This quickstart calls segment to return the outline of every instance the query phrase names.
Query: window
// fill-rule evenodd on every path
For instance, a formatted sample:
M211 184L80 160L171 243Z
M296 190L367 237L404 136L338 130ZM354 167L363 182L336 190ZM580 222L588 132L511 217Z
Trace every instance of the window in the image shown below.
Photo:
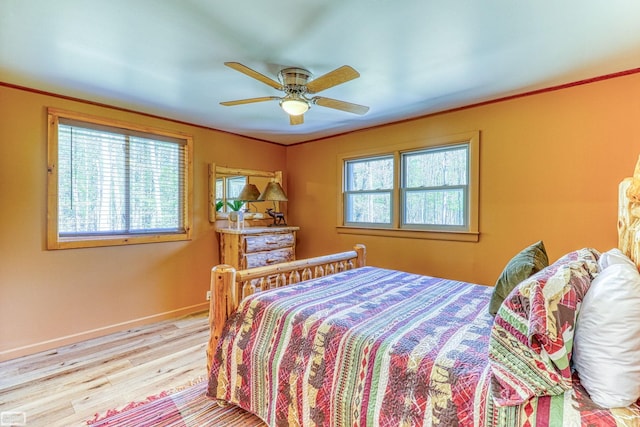
M236 199L247 182L247 176L232 176L226 177L216 178L216 195L220 195L222 197L216 199L216 212L223 212L236 211L241 209L244 202L239 201Z
M345 224L376 224L382 226L391 226L393 182L393 157L389 156L353 160L346 163L345 215Z
M414 226L465 230L468 222L468 144L456 146L430 149L401 154L402 172L401 203L403 210L402 226Z
M190 239L190 187L191 137L51 109L49 113L48 236L48 249L54 249L184 240Z
M374 153L363 156L345 156L340 158L342 174L341 212L339 231L345 233L370 234L472 241L478 238L478 160L479 132L471 132L466 134L395 146L386 153Z

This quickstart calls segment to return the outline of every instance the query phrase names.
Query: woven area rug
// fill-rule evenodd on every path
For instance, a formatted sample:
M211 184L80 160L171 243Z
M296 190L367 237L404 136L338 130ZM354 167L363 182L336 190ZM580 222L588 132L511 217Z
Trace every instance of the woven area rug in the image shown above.
M171 426L192 427L211 426L262 427L267 426L258 417L234 406L221 407L205 396L207 381L203 381L173 394L163 393L142 403L134 403L119 411L110 411L104 416L97 415L94 419L86 422L92 427L123 426L147 427L156 426L167 427Z

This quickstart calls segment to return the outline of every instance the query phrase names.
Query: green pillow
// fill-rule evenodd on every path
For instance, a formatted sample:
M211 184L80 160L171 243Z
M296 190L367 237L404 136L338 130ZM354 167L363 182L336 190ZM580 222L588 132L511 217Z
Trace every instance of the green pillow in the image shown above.
M542 240L538 242L524 249L510 260L502 272L495 285L489 307L489 311L494 317L503 301L518 284L549 265L548 257Z

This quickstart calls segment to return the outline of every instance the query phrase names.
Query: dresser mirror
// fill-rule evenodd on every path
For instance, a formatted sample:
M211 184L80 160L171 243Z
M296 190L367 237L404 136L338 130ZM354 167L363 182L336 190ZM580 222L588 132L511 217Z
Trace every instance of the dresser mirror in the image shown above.
M210 162L209 167L209 199L208 203L209 221L213 223L217 220L226 220L234 216L236 211L243 211L245 220L264 220L269 219L265 212L267 208L272 208L276 211L280 211L280 202L260 201L243 202L237 198L246 184L254 184L261 193L271 181L282 184L282 171L264 171L220 166Z

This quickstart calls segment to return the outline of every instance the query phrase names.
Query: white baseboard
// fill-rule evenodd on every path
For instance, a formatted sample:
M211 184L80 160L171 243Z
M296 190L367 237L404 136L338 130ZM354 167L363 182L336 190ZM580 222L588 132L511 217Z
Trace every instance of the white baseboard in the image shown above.
M209 307L209 302L199 304L135 319L82 332L53 339L6 350L0 351L0 361L8 360L49 350L63 346L125 330L139 326L173 318L179 317L207 310Z

